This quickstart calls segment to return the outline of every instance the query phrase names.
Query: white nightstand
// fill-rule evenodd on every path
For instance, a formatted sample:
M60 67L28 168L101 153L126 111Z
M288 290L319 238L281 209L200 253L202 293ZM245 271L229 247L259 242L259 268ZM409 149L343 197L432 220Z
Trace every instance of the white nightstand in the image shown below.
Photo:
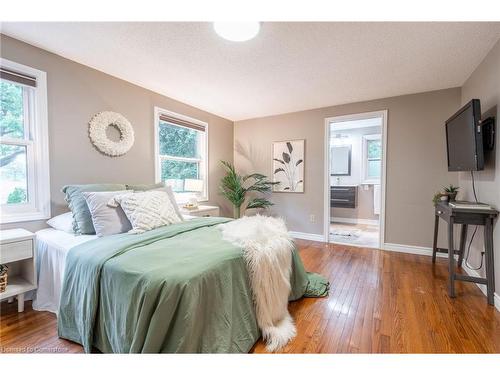
M218 206L199 205L197 209L190 210L182 207L181 205L180 209L181 213L187 215L195 216L200 217L215 217L220 216L220 210Z
M24 293L36 289L37 285L35 253L34 249L35 243L35 234L23 229L13 229L11 230L4 230L0 231L0 264L5 264L9 266L7 288L3 293L0 293L0 300L9 299L11 302L16 295L18 303L18 312L24 312Z

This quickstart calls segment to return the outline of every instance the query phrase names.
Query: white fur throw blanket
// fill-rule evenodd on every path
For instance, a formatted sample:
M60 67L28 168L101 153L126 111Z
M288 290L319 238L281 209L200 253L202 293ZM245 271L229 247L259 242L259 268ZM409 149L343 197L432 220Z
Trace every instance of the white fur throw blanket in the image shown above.
M278 350L288 343L296 334L294 322L288 311L288 299L290 292L290 279L292 260L293 242L282 219L257 215L243 218L219 225L224 239L242 248L244 257L249 275L258 324L262 332L263 338L266 342L266 348L270 351Z

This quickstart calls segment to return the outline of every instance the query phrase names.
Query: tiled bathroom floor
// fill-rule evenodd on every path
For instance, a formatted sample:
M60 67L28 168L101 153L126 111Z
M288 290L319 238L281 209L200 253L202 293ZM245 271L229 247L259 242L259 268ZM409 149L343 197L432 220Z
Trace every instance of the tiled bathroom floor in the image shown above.
M330 241L332 242L367 247L379 248L379 225L357 224L337 223L335 222L330 224Z

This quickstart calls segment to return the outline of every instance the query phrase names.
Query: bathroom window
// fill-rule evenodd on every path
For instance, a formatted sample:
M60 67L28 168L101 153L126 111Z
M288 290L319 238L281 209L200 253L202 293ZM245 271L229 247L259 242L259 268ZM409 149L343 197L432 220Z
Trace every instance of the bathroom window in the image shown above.
M382 157L381 138L381 134L372 134L363 136L363 183L368 184L380 184L381 169Z

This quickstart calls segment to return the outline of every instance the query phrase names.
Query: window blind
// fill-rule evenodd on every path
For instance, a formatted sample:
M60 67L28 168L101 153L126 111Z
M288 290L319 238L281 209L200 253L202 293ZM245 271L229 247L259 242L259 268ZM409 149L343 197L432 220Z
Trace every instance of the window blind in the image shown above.
M205 126L188 121L183 120L163 114L160 114L160 121L162 121L177 125L184 127L202 132L206 132Z
M29 76L25 74L15 72L11 70L7 69L3 67L0 67L0 78L3 79L21 84L32 87L36 87L36 78L34 77Z

